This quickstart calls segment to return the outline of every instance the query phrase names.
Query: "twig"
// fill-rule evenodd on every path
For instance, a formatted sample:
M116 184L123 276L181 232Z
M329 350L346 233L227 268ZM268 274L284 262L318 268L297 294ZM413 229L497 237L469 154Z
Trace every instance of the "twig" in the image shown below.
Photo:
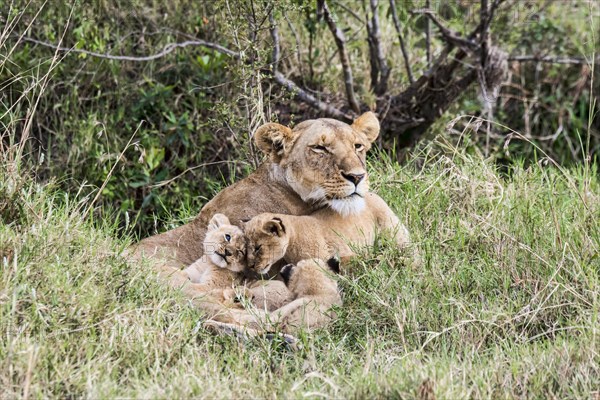
M410 84L414 83L414 79L410 65L409 56L406 48L401 29L396 9L395 0L390 0L390 8L392 12L392 16L395 28L397 32L400 44L401 49L403 56L408 77Z
M360 107L355 96L352 72L347 52L345 46L345 37L341 29L338 28L325 1L326 0L318 0L318 8L321 8L326 22L330 30L334 37L339 54L343 72L347 99L350 107L355 113L359 113Z
M278 68L279 60L281 56L280 42L279 37L277 24L275 22L272 11L270 14L269 12L270 31L273 42L272 66L272 67L275 72Z
M108 182L112 176L116 167L126 151L127 151L131 144L133 139L142 125L144 121L140 121L140 122L124 148L113 165L106 178L101 186L98 190L94 198L91 202L86 210L83 214L81 219L83 220L87 218L87 216L93 208L95 203L101 195Z
M444 39L451 44L457 46L461 48L466 48L472 51L477 51L480 47L477 43L468 38L464 38L452 31L446 27L439 21L431 10L426 9L412 10L411 13L416 15L420 14L424 15L435 24L438 28ZM477 30L480 31L483 24L479 23Z
M378 14L378 0L370 0L370 6L372 14L371 22L367 24L368 31L369 45L371 52L371 59L372 72L371 70L372 84L376 95L383 95L387 90L387 82L390 74L390 70L385 59L381 45L381 38Z
M480 36L479 40L482 51L480 57L481 68L484 70L486 66L487 56L487 52L488 44L487 46L488 36L488 29L490 21L488 17L488 0L480 0L480 21L481 27Z
M236 160L225 160L223 161L218 161L205 163L188 168L176 176L170 179L164 180L152 185L149 185L150 188L157 188L165 186L169 184L188 173L195 170L199 168L203 168L209 166L225 164L236 164L240 162Z
M425 23L426 45L426 53L427 67L430 68L431 66L432 57L431 48L431 35L430 24L428 19L426 19ZM426 0L426 4L425 5L426 9L430 9L430 0Z
M584 58L578 57L547 56L527 55L523 55L519 56L509 56L507 61L524 62L538 62L560 64L570 64L579 65L596 64L600 64L600 57L598 57L594 60L588 60Z
M284 87L291 92L294 93L297 98L309 105L332 117L346 121L350 121L352 120L351 116L326 103L319 100L315 97L299 87L295 83L283 76L279 71L275 71L273 75L275 82Z
M296 45L296 57L301 76L305 76L303 69L302 59L301 54L301 43L300 38L297 31L285 12L284 17L294 37Z
M81 49L61 47L52 44L28 37L23 37L23 41L34 43L40 45L54 49L58 51L63 51L84 54L94 57L112 60L121 61L146 62L155 60L165 56L177 49L192 46L200 46L209 48L237 59L240 58L240 54L220 45L202 40L192 40L176 43L172 43L165 46L160 52L146 56L121 56L94 52Z
M346 4L342 1L334 1L335 4L347 12L353 17L363 24L367 23L366 22L362 17Z

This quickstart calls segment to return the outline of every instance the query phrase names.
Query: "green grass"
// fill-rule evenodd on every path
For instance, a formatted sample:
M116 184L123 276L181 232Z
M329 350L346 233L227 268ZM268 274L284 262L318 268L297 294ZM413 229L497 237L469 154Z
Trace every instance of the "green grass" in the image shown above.
M245 344L228 337L215 337L201 327L202 316L178 293L159 286L149 267L128 265L118 254L129 242L115 238L117 225L82 217L90 199L63 194L60 190L15 177L4 168L0 171L0 397L111 397L298 398L343 397L416 398L431 388L438 398L593 398L599 395L600 381L599 333L600 249L599 178L586 168L563 171L538 163L525 168L516 166L502 176L489 163L462 150L435 150L431 145L406 166L399 166L382 155L370 163L374 190L384 197L410 229L421 253L421 265L406 263L406 255L382 240L372 249L365 249L340 280L344 301L336 321L327 329L301 335L302 349L294 353L279 344L260 339Z

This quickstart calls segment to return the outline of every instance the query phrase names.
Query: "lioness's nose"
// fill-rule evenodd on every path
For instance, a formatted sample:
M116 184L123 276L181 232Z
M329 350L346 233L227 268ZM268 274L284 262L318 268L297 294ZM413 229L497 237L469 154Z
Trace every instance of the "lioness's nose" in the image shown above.
M365 176L365 174L350 174L342 173L342 176L346 179L353 183L356 186L360 183Z

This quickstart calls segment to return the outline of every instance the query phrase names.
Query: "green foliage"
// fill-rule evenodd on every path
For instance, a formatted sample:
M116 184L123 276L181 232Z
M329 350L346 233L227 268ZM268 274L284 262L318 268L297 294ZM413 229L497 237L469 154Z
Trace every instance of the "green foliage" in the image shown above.
M317 115L266 81L263 71L271 56L267 3L218 1L210 2L177 1L165 4L151 0L119 1L113 2L73 3L18 2L3 15L14 24L10 35L0 41L0 47L8 57L0 63L0 128L9 133L1 138L6 146L25 140L25 164L34 167L40 181L60 177L57 182L65 191L90 193L103 186L96 213L114 209L121 227L129 226L140 237L171 227L169 218L187 208L198 209L226 182L232 182L261 160L247 142L251 132L263 121L295 122ZM588 67L527 63L510 65L511 82L504 87L494 109L495 120L523 134L558 162L578 162L596 153L599 145L597 106L593 104L599 80L591 87L594 70ZM492 41L511 53L593 57L599 38L590 26L600 26L593 7L564 2L528 2L498 13L492 27ZM324 99L338 105L345 101L334 42L323 19L318 16L316 3L293 1L275 3L274 11L281 37L282 57L280 68L292 79L309 89L322 92ZM376 103L370 91L369 60L363 25L355 17L366 12L362 7L344 7L334 2L329 5L340 28L345 32L358 97L368 104ZM28 25L27 36L64 47L112 55L145 56L158 53L170 44L197 38L213 42L243 53L240 61L202 46L189 46L147 62L112 60L75 52L67 54L20 38ZM422 5L417 2L397 2L398 14L415 76L427 68L424 49L423 17L409 13ZM381 42L392 71L389 84L394 94L408 85L388 4L380 2ZM512 144L510 160L503 154L506 132L494 126L489 135L484 129L468 131L473 142L502 164L510 164L514 158L533 158L532 146ZM434 9L450 28L466 34L475 26L479 14L478 5L469 2L433 3ZM432 136L445 132L444 124L456 114L482 115L482 103L475 89L466 93L432 131ZM435 34L432 38L433 52L441 51L442 42Z

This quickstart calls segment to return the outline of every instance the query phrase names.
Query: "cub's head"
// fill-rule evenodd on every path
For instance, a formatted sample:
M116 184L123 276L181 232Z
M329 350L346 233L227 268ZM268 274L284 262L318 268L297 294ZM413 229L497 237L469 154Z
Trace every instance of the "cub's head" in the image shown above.
M339 274L339 261L333 258L325 262L318 259L314 259L302 260L295 265L289 264L283 267L280 272L288 288L296 297L317 296L339 296L337 282L331 277L331 273Z
M228 269L235 272L239 272L243 270L245 266L246 244L246 239L241 229L235 225L231 225L229 220L224 214L215 214L210 221L208 226L206 236L203 245L204 251L204 255L209 257L212 262L219 267Z
M277 165L277 177L285 181L306 203L325 203L341 215L356 214L362 210L365 204L364 197L368 190L368 179L365 162L366 153L378 135L380 129L379 122L373 113L367 112L355 120L351 125L332 119L307 120L297 125L293 130L280 124L270 123L260 126L253 136L257 146L270 157L271 161Z
M247 263L249 268L260 274L264 274L268 272L272 265L284 257L289 243L289 236L282 219L273 214L265 213L256 216L249 221L244 226L244 230L247 240Z

